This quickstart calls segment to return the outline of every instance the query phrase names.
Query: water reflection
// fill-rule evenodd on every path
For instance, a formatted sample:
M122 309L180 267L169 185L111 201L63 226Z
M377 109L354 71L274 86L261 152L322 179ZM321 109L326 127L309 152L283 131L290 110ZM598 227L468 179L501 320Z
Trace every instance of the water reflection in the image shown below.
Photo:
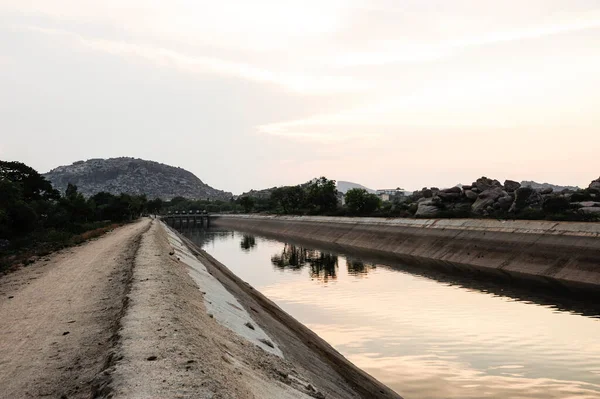
M368 273L376 268L376 264L372 263L366 263L359 259L347 258L346 263L347 269L349 274L358 277L365 277Z
M298 271L306 267L308 267L310 278L325 282L336 279L336 271L338 267L338 256L334 254L317 250L305 248L301 246L297 246L293 244L285 243L281 251L271 256L271 263L277 268L283 270L291 270Z
M256 246L256 240L254 236L252 235L244 234L240 243L240 247L245 251L248 251Z
M349 256L331 249L316 249L308 243L287 243L256 236L250 252L240 243L250 240L240 233L217 232L210 238L198 233L191 238L216 258L326 340L350 360L409 399L483 398L600 398L600 342L597 338L600 331L600 307L599 302L560 296L507 282L495 282L472 275L451 273L374 257L356 251Z

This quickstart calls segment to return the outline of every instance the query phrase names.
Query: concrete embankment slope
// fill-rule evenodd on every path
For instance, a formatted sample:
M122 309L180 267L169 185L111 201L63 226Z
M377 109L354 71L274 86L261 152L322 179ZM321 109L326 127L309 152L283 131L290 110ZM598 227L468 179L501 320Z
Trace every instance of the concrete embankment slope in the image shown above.
M106 382L95 392L95 396L128 399L164 398L231 399L401 399L397 394L354 366L321 339L234 275L223 265L189 244L186 239L162 224L154 222L142 238L135 258L127 309L120 323L119 340L106 373Z
M329 217L309 217L246 215L223 215L215 218L213 226L257 233L335 246L341 249L354 249L379 255L392 256L404 261L420 265L433 265L445 268L491 273L504 276L527 278L543 283L560 284L570 288L597 291L600 287L600 223L585 223L542 221L508 221L469 219L400 219Z

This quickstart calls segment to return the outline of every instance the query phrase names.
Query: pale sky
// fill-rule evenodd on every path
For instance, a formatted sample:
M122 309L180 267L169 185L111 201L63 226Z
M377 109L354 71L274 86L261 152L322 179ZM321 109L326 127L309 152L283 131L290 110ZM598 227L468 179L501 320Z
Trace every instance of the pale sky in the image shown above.
M600 0L302 0L205 1L199 0L0 0L0 159L20 160L43 172L57 166L91 158L133 156L187 168L211 186L236 193L278 185L300 183L317 176L353 181L372 188L440 186L468 183L483 175L499 179L530 180L585 186L600 175Z

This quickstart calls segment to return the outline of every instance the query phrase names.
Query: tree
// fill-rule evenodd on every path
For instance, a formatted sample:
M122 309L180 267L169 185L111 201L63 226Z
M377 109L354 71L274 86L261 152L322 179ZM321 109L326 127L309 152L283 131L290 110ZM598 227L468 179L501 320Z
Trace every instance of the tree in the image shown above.
M240 204L243 208L245 213L250 213L254 207L255 203L255 199L252 197L248 196L244 196L239 199Z
M305 206L306 198L306 191L300 186L291 186L289 187L284 187L276 188L271 194L271 202L273 207L281 207L284 213L297 213Z
M0 161L0 180L8 180L14 183L20 187L22 191L23 200L28 202L34 200L57 200L60 196L59 192L52 187L51 183L47 180L34 169L20 162L16 162Z
M163 202L160 198L156 198L147 202L147 209L149 213L153 214L157 214L160 213L163 206Z
M346 205L351 213L358 214L368 214L373 212L377 210L381 205L381 200L377 195L368 193L365 189L355 188L348 191L345 196Z
M310 182L307 189L308 193L307 197L308 203L314 209L320 213L330 212L336 209L338 204L336 184L335 180L330 180L325 177L322 177L312 182Z

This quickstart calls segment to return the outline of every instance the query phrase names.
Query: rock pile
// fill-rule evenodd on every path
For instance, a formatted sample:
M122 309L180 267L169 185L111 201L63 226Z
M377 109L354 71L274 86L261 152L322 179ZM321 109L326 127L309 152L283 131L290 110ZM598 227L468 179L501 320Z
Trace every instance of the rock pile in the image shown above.
M410 198L414 203L412 209L416 217L434 217L449 212L454 214L487 216L514 215L524 212L544 211L551 213L571 212L589 214L600 214L600 178L592 182L586 190L578 190L564 189L559 192L548 186L537 188L522 186L519 182L508 180L501 182L484 176L469 185L463 185L441 190L434 187L415 191Z

